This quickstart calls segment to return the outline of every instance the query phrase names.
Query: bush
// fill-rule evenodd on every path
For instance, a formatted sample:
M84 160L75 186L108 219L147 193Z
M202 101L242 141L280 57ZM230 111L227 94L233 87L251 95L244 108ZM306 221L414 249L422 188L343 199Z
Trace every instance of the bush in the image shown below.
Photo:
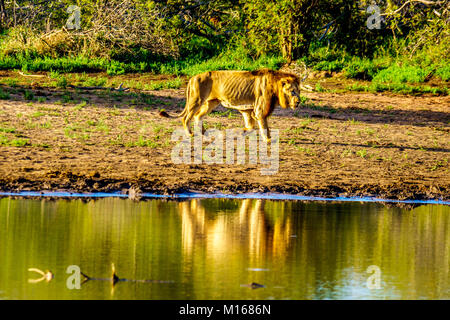
M444 81L449 81L450 79L450 65L446 64L446 65L439 66L436 68L435 75L442 79Z
M373 77L373 81L377 82L390 83L417 83L424 82L425 78L433 71L429 68L424 69L419 66L402 65L395 64L383 70L382 70Z
M314 70L323 71L336 71L336 72L340 71L345 67L346 63L343 61L336 60L334 61L322 61L316 64L313 68Z
M346 77L350 78L366 80L371 80L378 74L380 70L386 69L389 63L389 59L377 59L371 60L366 58L362 59L355 56L351 61L347 63L346 67L344 69Z
M237 48L229 48L217 56L205 61L190 61L180 70L182 74L191 76L203 72L214 70L254 70L262 68L278 69L286 62L281 56L274 56L264 55L255 60L254 60L243 47Z
M10 99L10 96L8 92L4 92L0 87L0 99L2 100L6 100Z

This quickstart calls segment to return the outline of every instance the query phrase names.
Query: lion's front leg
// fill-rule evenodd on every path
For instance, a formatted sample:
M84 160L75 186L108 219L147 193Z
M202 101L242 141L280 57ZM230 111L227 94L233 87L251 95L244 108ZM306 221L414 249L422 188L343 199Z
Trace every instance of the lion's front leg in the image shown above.
M258 123L261 135L267 143L269 143L271 142L270 133L268 126L267 118L263 118L265 119L258 119Z
M196 131L200 130L202 135L204 135L206 130L205 130L202 119L199 117L194 117L194 131Z

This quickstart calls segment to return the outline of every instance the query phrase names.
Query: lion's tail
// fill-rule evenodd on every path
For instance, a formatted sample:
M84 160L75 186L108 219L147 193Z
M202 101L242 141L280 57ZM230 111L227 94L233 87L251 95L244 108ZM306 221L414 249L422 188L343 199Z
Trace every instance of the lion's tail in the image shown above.
M184 111L177 115L171 115L166 112L166 111L163 110L159 112L159 116L167 118L172 118L174 119L182 117L185 115L185 109Z
M185 108L180 114L176 115L171 115L167 113L167 112L163 110L159 112L159 114L161 117L170 118L180 118L186 115L187 111L187 110L186 106ZM186 105L189 101L190 95L190 80L186 89Z

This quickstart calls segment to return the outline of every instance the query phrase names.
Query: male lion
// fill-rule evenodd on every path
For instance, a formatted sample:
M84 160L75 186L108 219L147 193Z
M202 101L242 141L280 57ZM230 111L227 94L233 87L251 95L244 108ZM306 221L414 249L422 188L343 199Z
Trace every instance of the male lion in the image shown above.
M195 76L190 79L186 90L186 101L185 110L175 118L182 117L182 123L187 135L193 135L190 129L190 122L193 117L197 126L203 117L221 104L225 107L238 110L243 116L245 124L245 131L253 130L256 119L262 136L266 141L270 142L270 133L268 129L267 119L277 105L286 108L294 109L300 101L299 90L300 81L297 76L283 72L264 69L256 71L210 71ZM163 111L162 116L171 117Z

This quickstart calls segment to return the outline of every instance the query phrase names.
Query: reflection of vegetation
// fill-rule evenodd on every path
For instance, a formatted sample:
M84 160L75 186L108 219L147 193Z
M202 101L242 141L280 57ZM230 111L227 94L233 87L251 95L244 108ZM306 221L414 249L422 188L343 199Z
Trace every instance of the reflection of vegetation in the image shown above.
M263 298L270 296L277 298L336 298L351 297L351 290L366 297L393 298L448 298L450 246L449 230L450 216L448 206L420 206L409 211L374 204L301 202L209 199L178 202L153 200L143 202L115 199L105 199L92 202L0 199L0 256L4 258L0 268L0 293L12 298L111 298L110 285L89 283L80 291L66 289L64 276L67 265L78 264L86 274L109 277L111 263L115 263L121 277L129 279L168 279L176 281L169 285L141 285L120 283L115 290L115 298L174 299ZM29 267L51 270L56 275L50 286L28 286ZM370 264L381 267L383 291L368 291L364 285L368 275L364 272ZM261 291L244 290L239 285L253 282L264 284L266 288ZM269 270L257 272L248 269Z

